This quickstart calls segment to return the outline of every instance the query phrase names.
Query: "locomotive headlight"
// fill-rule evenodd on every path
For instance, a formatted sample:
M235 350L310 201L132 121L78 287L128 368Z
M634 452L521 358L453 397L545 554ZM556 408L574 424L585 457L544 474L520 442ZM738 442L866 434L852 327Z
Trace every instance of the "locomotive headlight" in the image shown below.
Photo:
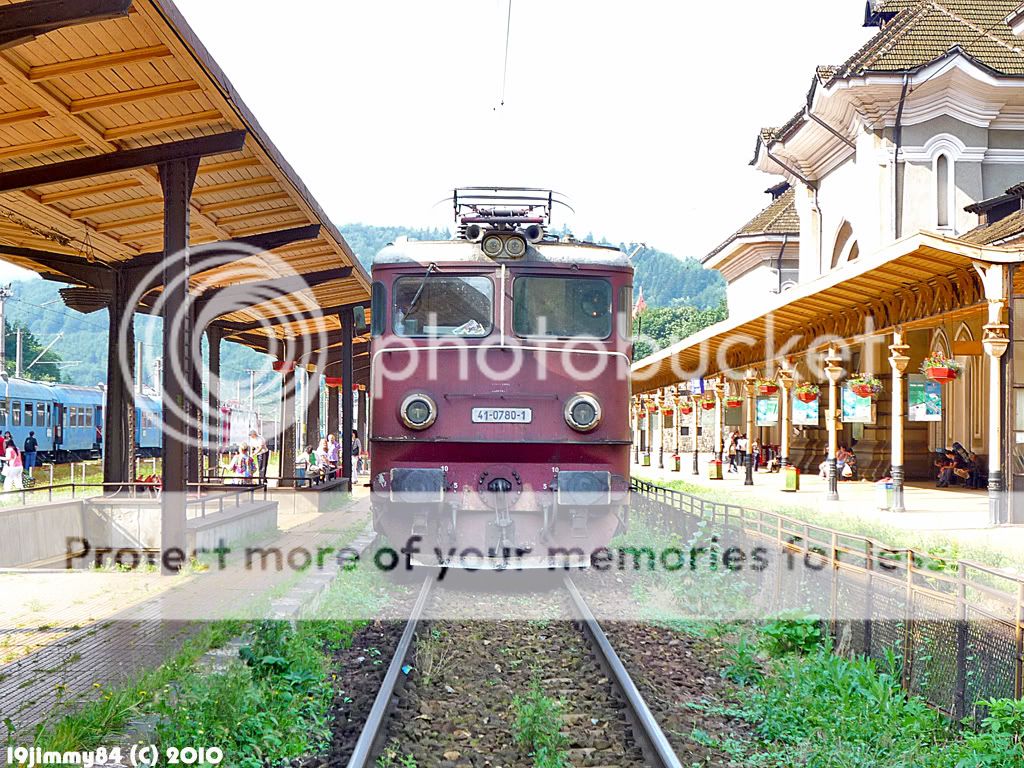
M489 235L482 240L481 247L485 255L491 258L496 258L501 254L504 248L504 243L502 238L496 235Z
M507 238L504 242L504 251L509 258L520 258L526 253L526 242L523 238L516 236Z
M437 413L436 402L426 394L416 393L406 397L401 406L400 411L402 421L406 427L416 430L424 430L431 426L436 419Z
M597 427L601 420L601 408L596 398L588 394L577 394L567 401L564 411L565 419L569 426L580 432L588 432Z

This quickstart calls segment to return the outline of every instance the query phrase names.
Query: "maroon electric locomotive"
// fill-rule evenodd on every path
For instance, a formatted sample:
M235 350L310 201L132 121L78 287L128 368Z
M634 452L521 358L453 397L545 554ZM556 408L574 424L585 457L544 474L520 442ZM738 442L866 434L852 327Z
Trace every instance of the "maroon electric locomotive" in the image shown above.
M617 249L548 234L555 194L538 190L468 188L454 192L458 237L445 241L399 241L383 249L373 261L371 371L373 398L370 422L373 523L394 544L409 548L413 562L425 565L483 567L584 565L626 525L628 500L632 271L628 258Z

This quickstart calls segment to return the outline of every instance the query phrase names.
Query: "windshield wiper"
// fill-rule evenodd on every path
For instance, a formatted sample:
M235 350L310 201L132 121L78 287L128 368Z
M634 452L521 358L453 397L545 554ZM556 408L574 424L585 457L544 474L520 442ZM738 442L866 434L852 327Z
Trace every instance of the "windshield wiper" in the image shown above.
M419 285L417 290L406 311L406 316L411 315L419 302L427 282L431 275L437 268L435 263L430 263Z

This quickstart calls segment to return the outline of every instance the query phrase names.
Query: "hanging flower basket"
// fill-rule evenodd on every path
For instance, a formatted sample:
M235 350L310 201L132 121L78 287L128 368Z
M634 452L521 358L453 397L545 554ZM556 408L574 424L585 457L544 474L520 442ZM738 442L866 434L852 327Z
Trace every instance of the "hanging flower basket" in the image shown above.
M810 403L816 401L820 395L820 387L816 384L807 382L799 384L796 388L796 395L798 400L803 403Z
M963 367L954 359L944 357L940 355L931 355L923 361L921 368L921 372L925 374L928 379L941 383L947 383L957 379Z
M656 412L657 411L657 407L654 403L649 403L646 408L647 412L652 414Z
M730 397L726 399L726 406L729 408L740 408L742 405L742 399L738 397Z
M683 415L691 415L694 409L692 405L689 404L681 406L680 410Z
M274 361L272 364L273 370L280 373L285 373L294 371L295 367L295 361Z
M665 416L671 416L674 414L674 410L671 408L667 408L662 410L662 415Z
M875 401L882 390L882 386L880 380L870 374L858 374L848 380L849 387L858 397L869 398Z
M340 387L342 384L342 377L325 376L325 382L327 387L336 388Z
M762 396L771 396L777 394L779 387L775 381L764 379L759 379L756 386L758 394Z
M704 410L709 411L714 409L716 405L715 401L712 399L706 399L701 401L701 406Z

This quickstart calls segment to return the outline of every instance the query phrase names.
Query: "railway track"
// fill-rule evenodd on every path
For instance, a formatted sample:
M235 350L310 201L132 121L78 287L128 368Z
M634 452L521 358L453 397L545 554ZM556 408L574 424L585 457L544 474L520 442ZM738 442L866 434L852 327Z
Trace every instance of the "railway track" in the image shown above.
M395 735L410 739L423 732L439 736L430 720L447 718L443 702L403 701L402 687L418 653L417 637L457 635L459 657L453 660L464 672L469 665L481 667L480 692L468 684L465 693L444 685L450 696L439 694L495 729L508 710L514 685L505 678L522 663L541 665L546 686L557 690L566 707L563 726L570 739L569 757L573 765L678 767L682 766L651 710L571 577L566 576L549 599L568 600L577 621L463 623L423 619L431 600L453 597L432 578L425 579L347 765L351 768L373 768ZM430 745L452 765L468 765L459 749L470 743L472 727L453 731L461 743L446 744L443 737ZM506 730L491 737L494 743L510 750L511 735ZM487 739L471 748L485 752ZM539 647L528 647L532 638L539 638ZM518 669L520 684L525 671ZM483 698L473 702L474 692ZM480 663L472 664L475 652Z

